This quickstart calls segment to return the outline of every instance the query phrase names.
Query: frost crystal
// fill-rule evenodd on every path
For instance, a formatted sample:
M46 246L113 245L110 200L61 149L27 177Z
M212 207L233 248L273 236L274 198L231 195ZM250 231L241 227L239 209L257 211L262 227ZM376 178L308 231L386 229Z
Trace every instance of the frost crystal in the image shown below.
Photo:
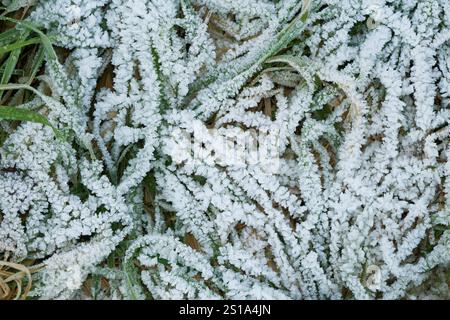
M41 298L72 298L81 296L83 283L101 276L110 286L95 297L137 299L351 299L448 298L448 273L450 262L450 104L450 6L447 0L406 1L364 0L271 1L267 0L37 0L28 18L56 39L54 44L70 52L66 59L48 58L38 91L50 122L65 133L64 139L55 138L51 129L38 124L24 122L10 130L0 149L0 252L19 262L29 258L42 262L46 268L35 274L33 294Z

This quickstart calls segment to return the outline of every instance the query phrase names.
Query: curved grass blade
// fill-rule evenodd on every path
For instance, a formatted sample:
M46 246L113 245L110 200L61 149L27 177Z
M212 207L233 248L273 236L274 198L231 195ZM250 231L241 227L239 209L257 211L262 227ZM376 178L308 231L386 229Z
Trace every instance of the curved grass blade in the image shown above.
M308 68L308 62L306 61L301 57L296 57L292 55L280 55L268 59L267 58L266 63L274 63L278 62L281 63L285 63L289 65L293 68L298 72L301 73L306 69Z
M0 47L0 55L8 52L23 48L24 47L30 45L41 43L42 41L40 37L37 37L26 40L17 42L7 45Z
M237 69L225 79L221 79L222 82L236 77L240 74L245 74L245 78L249 78L255 71L271 57L277 54L284 49L306 28L311 8L311 0L303 0L302 5L302 10L291 22L278 33L273 41L267 45L267 48L260 52L256 58L250 63L244 65ZM218 76L216 75L210 75L204 80L202 79L192 84L188 96L185 100L188 101L203 88L217 80Z
M44 49L41 47L39 47L34 57L33 62L28 75L29 79L27 82L28 85L30 85L33 81L42 65L44 61L45 55Z
M57 58L56 52L54 50L50 40L48 36L47 36L33 24L27 21L22 21L7 17L0 17L0 21L1 20L12 22L24 27L36 33L37 33L46 52L49 59L56 60Z
M0 34L0 46L4 46L9 44L17 40L18 36L19 36L20 32L19 30L12 28L14 29L9 29L5 31Z
M12 75L23 76L25 75L25 73L23 69L17 69L17 68L13 70ZM3 74L5 72L5 68L4 67L0 67L0 74Z
M17 48L12 50L12 51L10 55L4 64L4 70L2 74L2 76L0 80L0 84L4 84L8 83L14 71L22 51L21 46ZM29 36L30 31L27 31L21 35L20 40L25 39ZM4 92L0 92L0 100L2 97ZM15 44L19 43L23 43L23 41L20 41ZM2 54L1 49L3 48L0 48L0 54Z
M0 120L21 121L27 121L31 122L38 123L48 126L52 129L56 137L62 138L62 134L53 126L51 124L45 116L34 111L13 107L4 106L0 106Z

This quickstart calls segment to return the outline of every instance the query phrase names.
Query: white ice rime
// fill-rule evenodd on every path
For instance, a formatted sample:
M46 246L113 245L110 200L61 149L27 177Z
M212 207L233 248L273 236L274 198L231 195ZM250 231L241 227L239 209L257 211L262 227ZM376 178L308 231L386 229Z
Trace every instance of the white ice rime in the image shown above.
M23 6L32 4L29 20L55 39L54 45L66 49L69 57L46 57L45 71L36 90L41 111L64 136L56 138L51 128L26 122L10 127L0 149L0 254L9 254L16 263L31 258L46 266L34 275L32 295L42 298L73 298L87 295L82 284L103 277L109 285L94 297L108 299L401 299L448 298L450 247L450 9L449 0L278 0L45 0L23 1ZM108 75L113 77L108 85L103 84Z

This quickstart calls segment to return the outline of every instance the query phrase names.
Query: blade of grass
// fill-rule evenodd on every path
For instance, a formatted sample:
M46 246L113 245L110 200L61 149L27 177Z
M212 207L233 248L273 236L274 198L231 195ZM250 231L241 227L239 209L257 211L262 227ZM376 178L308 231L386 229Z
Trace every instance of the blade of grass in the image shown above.
M27 109L15 108L17 107L0 106L0 120L21 121L26 121L35 123L39 123L51 127L56 137L61 138L62 136L60 132L53 126L51 124L46 117L36 112Z
M20 76L24 76L25 74L24 70L20 69L17 69L17 68L13 70L12 74L15 75ZM0 74L3 74L5 72L5 68L3 67L4 66L0 67Z
M28 85L24 84L3 84L5 85L0 85L0 90L22 90L22 89L31 91L41 98L45 103L49 103L47 102L53 98L49 97L48 97L44 95L40 92L34 88ZM63 135L57 129L52 126L56 136L59 138L64 139ZM21 119L16 119L19 120Z
M20 34L20 31L16 29L13 28L5 31L0 34L0 46L4 46L13 42L16 41Z
M288 46L306 27L311 8L311 0L303 0L302 9L300 13L285 27L277 34L275 38L267 47L268 48L264 50L249 64L244 65L231 74L225 79L220 79L223 81L234 78L240 74L247 73L246 78L250 77L253 73L256 67L260 66L265 63L267 59L277 54ZM191 98L204 87L217 80L218 75L214 75L208 76L205 81L202 79L192 84L187 97L186 97L185 101L190 101Z
M2 54L19 49L29 45L37 44L42 42L41 38L40 37L37 37L26 40L17 42L7 45L0 47L0 54Z
M278 62L281 63L285 63L289 65L293 68L300 73L301 73L308 67L308 63L301 57L297 57L290 55L280 55L268 59L267 61L266 59L266 63L274 63Z
M18 48L13 50L10 55L6 61L4 65L4 71L0 80L0 84L4 84L8 83L14 71L20 56L21 51L22 51L21 47ZM30 32L26 31L21 35L20 39L26 39L28 36ZM4 92L0 92L0 101L2 97ZM1 50L0 53L1 55Z
M9 83L11 84L6 84L0 85L0 91L3 90L18 90L23 89L31 91L40 97L45 101L46 101L53 98L46 96L34 88L29 85L25 84L13 84Z
M45 54L43 47L39 47L39 48L34 57L33 62L28 75L29 79L27 82L28 86L29 85L32 83L43 63L44 62Z
M53 60L57 60L57 56L54 50L50 40L46 35L33 24L27 21L21 21L7 17L0 17L0 21L1 20L12 22L24 27L36 33L37 33L41 40L41 42L47 54L48 58Z

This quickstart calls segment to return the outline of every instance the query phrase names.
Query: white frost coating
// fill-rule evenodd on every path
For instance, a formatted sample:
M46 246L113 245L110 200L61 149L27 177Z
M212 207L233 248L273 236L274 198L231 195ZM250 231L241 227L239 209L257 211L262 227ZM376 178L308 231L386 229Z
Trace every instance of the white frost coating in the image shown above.
M46 107L41 110L65 135L65 140L55 139L50 128L25 122L10 132L0 149L0 253L10 252L15 261L33 257L47 266L35 276L34 295L43 298L77 298L85 280L97 274L109 279L110 290L99 295L104 298L209 299L345 299L448 298L450 202L450 78L449 3L445 0L410 1L312 0L304 23L298 25L302 1L211 0L54 0L37 2L30 17L57 38L56 44L71 50L63 65L49 59L41 88ZM252 132L268 135L259 144L277 139L276 168L260 162L238 166L222 152L227 142L210 132L231 136L241 144L252 139ZM107 68L114 70L113 85L95 90ZM190 161L191 149L186 146L191 139L201 161Z

